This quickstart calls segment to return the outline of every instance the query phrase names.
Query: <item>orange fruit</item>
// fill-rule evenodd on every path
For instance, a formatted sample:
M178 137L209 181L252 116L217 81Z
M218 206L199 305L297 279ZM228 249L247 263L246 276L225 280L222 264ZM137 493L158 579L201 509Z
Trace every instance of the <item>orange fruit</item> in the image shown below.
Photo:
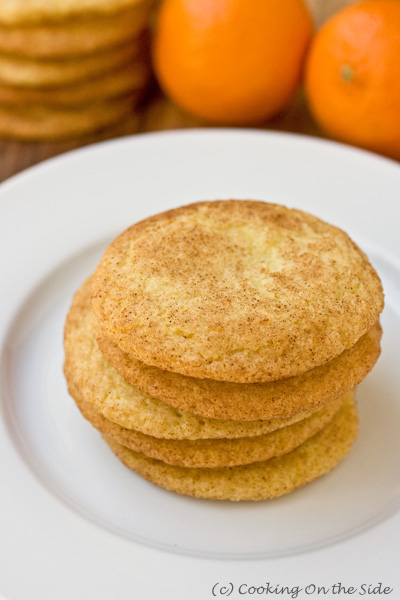
M326 22L317 34L311 46L306 69L306 91L311 111L315 119L328 134L343 141L393 157L400 158L400 0L364 0L343 9Z
M207 120L223 124L251 124L267 119L282 110L289 103L301 80L306 51L313 30L312 19L303 0L165 0L161 7L155 32L153 48L153 61L156 74L163 91L186 111Z

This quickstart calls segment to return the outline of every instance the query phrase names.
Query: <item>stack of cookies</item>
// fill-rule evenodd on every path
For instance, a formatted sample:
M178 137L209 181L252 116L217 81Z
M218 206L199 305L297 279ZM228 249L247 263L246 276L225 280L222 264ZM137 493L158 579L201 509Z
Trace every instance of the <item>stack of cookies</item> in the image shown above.
M129 114L142 97L149 83L151 74L148 31L154 0L70 0L66 1L32 0L6 0L1 2L0 17L0 135L19 139L36 140L48 140L79 136L104 128Z
M378 318L384 304L381 282L365 255L344 232L304 212L262 202L229 200L197 203L148 218L124 231L107 249L95 273L75 295L65 326L65 374L70 392L82 413L102 434L114 453L129 467L148 480L175 492L208 499L259 500L284 495L332 470L347 455L359 429L353 391L373 367L379 355L381 332Z

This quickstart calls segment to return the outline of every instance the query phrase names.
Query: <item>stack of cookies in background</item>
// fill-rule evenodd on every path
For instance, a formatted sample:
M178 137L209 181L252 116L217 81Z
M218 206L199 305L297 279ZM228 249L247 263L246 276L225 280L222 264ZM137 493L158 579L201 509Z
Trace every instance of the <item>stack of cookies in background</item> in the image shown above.
M346 456L357 435L358 420L353 391L373 367L379 355L381 332L378 318L384 304L380 280L364 254L344 232L304 212L262 202L234 200L198 203L157 215L130 227L108 247L97 269L76 293L65 326L65 374L70 392L84 416L100 431L115 454L129 467L153 483L179 493L208 499L257 500L282 496L330 471Z
M142 97L149 84L151 74L148 29L155 0L70 0L63 2L25 0L1 1L0 16L0 136L30 140L49 140L75 137L99 130L114 123L129 114Z

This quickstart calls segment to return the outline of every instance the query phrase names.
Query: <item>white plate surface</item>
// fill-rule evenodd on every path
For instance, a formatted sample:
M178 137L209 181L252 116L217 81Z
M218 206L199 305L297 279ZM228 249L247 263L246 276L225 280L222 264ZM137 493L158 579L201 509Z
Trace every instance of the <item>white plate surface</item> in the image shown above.
M4 184L0 189L1 317L0 321L1 375L0 470L2 481L0 499L0 592L6 600L72 600L120 598L209 598L227 595L236 599L254 594L292 598L299 585L298 599L319 595L312 585L325 587L324 597L336 598L334 583L355 587L358 596L380 584L394 589L390 597L400 597L399 557L400 515L400 380L399 359L400 319L400 168L395 163L340 145L297 136L248 131L206 130L136 136L79 150L35 167ZM62 328L72 294L97 263L106 245L115 235L142 217L196 200L235 197L261 199L301 208L345 229L366 251L382 278L386 294L383 353L377 366L358 391L362 430L352 453L333 473L278 501L255 503L215 503L182 497L152 486L122 466L78 412L67 393L62 374ZM267 582L278 587L274 593L265 586Z

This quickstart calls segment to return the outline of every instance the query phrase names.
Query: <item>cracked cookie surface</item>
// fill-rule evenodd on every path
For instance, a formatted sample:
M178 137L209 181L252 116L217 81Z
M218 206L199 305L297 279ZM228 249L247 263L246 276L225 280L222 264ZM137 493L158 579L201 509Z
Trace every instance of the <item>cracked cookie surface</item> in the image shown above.
M156 215L132 226L118 237L107 249L94 275L92 299L92 307L103 334L130 356L148 365L189 376L241 383L265 382L299 375L331 360L352 346L376 323L383 306L383 293L379 278L365 255L344 232L305 212L265 202L230 200L197 203Z

